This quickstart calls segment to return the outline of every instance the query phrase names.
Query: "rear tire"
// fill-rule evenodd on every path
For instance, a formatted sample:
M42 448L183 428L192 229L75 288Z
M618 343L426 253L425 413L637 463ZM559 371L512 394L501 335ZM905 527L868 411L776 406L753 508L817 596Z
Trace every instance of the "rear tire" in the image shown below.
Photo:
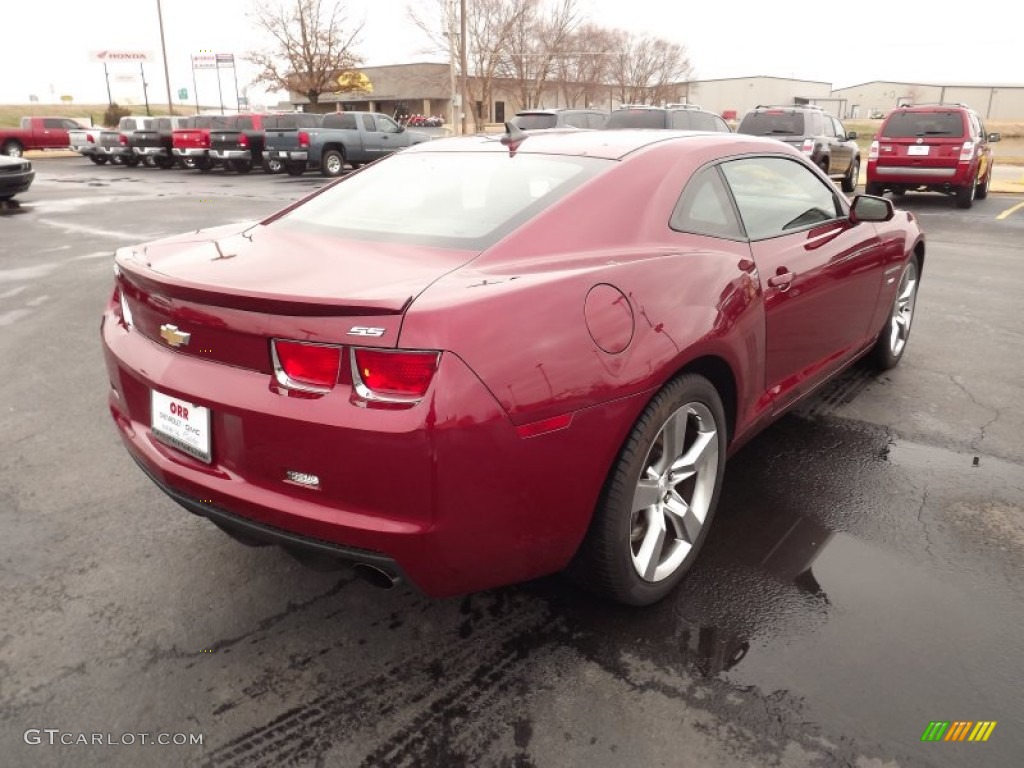
M725 463L727 435L724 411L718 392L708 380L696 374L684 374L674 379L652 398L635 424L610 471L588 531L570 567L570 575L586 587L617 602L635 606L649 605L665 597L679 584L696 559L709 530L720 493Z
M200 157L193 160L193 167L203 172L208 172L212 170L214 166L214 163L212 159L208 157Z
M154 156L153 161L157 168L163 170L172 169L175 165L175 160L162 156Z
M341 175L344 169L345 161L343 152L336 150L328 150L323 153L321 164L321 172L323 176L333 178Z
M12 139L5 143L2 150L3 154L10 157L23 157L24 149L21 143Z
M976 194L977 186L976 179L973 179L965 186L957 188L956 193L956 207L962 209L968 209L972 207Z
M107 157L98 155L89 155L90 161L97 165L103 165L107 163Z
M884 188L880 184L872 182L868 182L866 185L865 192L867 195L876 196L882 196L884 192Z
M991 164L989 167L987 176L984 183L977 185L975 193L975 198L978 200L985 200L988 195L992 172Z
M860 159L855 157L852 162L847 174L842 180L841 187L844 192L851 193L855 191L859 181Z
M290 163L285 166L287 174L291 176L302 176L306 170L306 163Z
M141 160L138 156L127 156L122 158L122 163L127 166L132 168L136 167L140 164Z
M872 361L875 367L882 371L891 369L898 364L905 350L911 330L920 278L920 267L917 257L913 257L903 269L888 320L881 330L871 353Z
M233 160L228 162L228 168L240 174L246 174L252 171L253 165L251 161L243 160Z
M280 160L268 158L262 158L261 167L265 173L274 174L282 173L284 170L284 164Z

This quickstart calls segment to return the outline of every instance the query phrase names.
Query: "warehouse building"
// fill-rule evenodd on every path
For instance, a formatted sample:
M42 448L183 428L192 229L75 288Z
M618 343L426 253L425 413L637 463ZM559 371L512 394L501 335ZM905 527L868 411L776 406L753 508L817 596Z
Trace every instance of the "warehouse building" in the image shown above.
M1024 120L1024 85L977 85L933 84L887 81L873 81L834 90L831 96L846 105L845 116L855 119L882 116L890 110L903 104L926 103L964 103L975 109L984 120Z

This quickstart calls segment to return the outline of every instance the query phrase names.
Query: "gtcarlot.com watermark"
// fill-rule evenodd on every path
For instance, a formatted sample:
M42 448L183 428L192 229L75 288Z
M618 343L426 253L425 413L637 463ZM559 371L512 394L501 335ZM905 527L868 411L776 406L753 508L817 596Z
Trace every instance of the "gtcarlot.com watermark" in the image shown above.
M110 732L79 732L48 728L29 728L23 734L24 743L30 745L71 746L123 746L146 745L171 746L194 746L203 744L204 734L199 733L137 732L114 733Z

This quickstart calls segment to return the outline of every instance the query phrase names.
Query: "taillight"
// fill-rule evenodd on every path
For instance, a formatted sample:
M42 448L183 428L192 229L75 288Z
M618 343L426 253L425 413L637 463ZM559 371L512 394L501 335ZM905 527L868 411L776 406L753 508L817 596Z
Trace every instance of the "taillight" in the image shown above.
M869 149L868 161L877 160L879 156L879 142L876 140L871 142Z
M123 146L127 146L128 142L128 137L124 134L119 134L118 139L119 143Z
M298 143L300 147L308 148L310 141L309 134L303 130L298 133Z
M242 147L248 147L249 143L248 136L244 134L240 134L239 141L239 145Z
M95 137L91 134L87 134L87 141L90 143L95 143Z
M274 339L272 343L272 356L276 379L280 385L290 389L309 392L326 392L332 389L339 379L342 347Z
M353 381L357 394L366 399L396 402L416 402L426 394L438 366L440 353L435 351L384 350L361 348L354 348L352 361Z
M959 159L960 162L969 162L973 159L975 146L973 142L967 141L962 146Z
M805 139L801 147L801 151L805 154L810 155L814 153L815 143L813 139Z

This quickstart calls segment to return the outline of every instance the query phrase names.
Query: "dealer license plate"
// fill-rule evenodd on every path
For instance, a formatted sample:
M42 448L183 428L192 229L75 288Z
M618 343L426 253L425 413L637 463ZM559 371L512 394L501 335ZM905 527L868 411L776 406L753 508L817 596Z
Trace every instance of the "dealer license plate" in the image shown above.
M162 442L206 463L211 463L210 414L209 409L153 390L151 394L151 429L154 436Z
M917 156L924 156L929 154L930 147L927 145L910 145L908 148L908 155Z

